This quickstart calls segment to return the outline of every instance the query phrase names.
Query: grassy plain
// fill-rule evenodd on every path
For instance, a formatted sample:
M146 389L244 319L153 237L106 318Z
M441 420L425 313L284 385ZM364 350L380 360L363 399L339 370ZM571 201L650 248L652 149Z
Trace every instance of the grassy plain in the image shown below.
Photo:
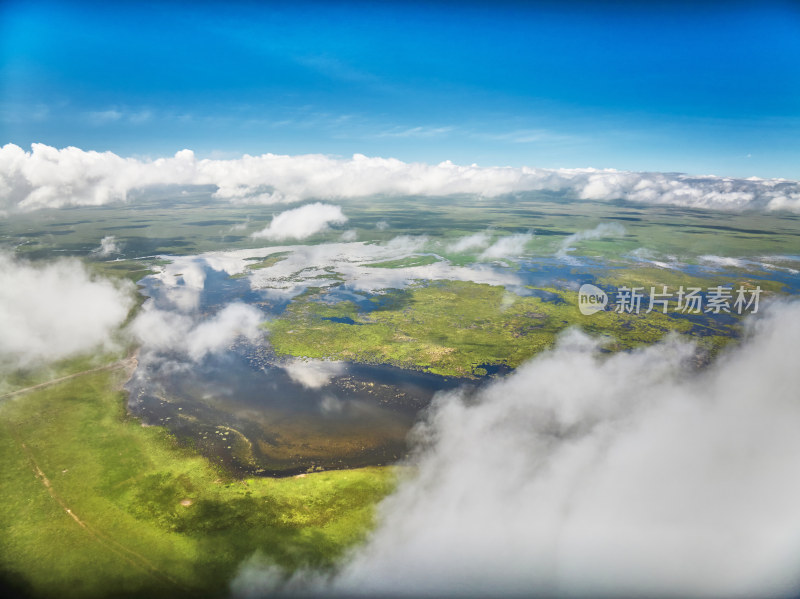
M659 312L645 313L646 304L639 314L607 311L584 317L577 309L577 292L557 288L539 289L548 297L519 296L500 287L459 281L436 281L399 291L388 291L389 297L375 295L376 309L362 312L352 301L325 303L319 293L310 293L292 302L281 316L265 324L270 334L270 341L278 354L392 364L450 376L469 377L484 374L488 365L517 366L537 353L552 346L558 334L569 326L579 326L588 333L608 337L607 350L620 350L657 341L670 331L687 334L698 326L689 319ZM711 337L731 338L736 332L735 325L718 324L706 332L703 341L708 348L717 348L722 341Z
M579 231L591 229L602 223L615 223L624 227L624 234L576 243L574 255L614 258L642 247L653 251L691 261L697 256L712 254L736 257L758 256L779 253L800 253L800 217L794 214L726 213L668 206L577 200L552 192L531 192L493 198L469 196L439 198L419 197L373 197L335 201L349 218L345 228L355 231L357 240L383 242L399 235L424 235L447 242L489 228L496 236L529 231L536 235L528 250L534 255L551 255L559 250L567 237ZM0 243L34 259L75 254L97 260L93 253L104 236L114 235L121 251L111 257L135 258L157 254L186 255L215 250L263 247L264 242L249 235L264 228L285 206L228 205L212 198L212 190L163 188L146 191L129 204L67 208L12 215L0 221ZM343 227L309 237L308 243L339 240Z
M240 562L257 551L272 562L290 570L299 566L328 567L369 529L374 504L392 488L392 468L370 468L313 473L301 478L236 480L180 445L161 427L144 427L126 414L124 393L116 391L124 374L119 370L92 373L0 402L0 459L4 465L0 486L0 575L27 595L47 597L132 597L223 596Z

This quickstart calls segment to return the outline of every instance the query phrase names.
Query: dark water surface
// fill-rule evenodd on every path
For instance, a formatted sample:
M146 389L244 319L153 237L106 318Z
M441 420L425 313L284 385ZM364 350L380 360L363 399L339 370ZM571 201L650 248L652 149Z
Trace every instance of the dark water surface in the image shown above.
M382 365L344 364L342 372L318 389L307 388L295 381L260 348L247 344L221 354L210 355L198 364L187 364L177 355L150 361L145 356L136 375L129 384L131 410L147 424L165 426L179 438L205 455L245 475L289 475L313 469L345 468L391 463L406 455L406 435L436 392L456 388L462 385L475 386L474 382L449 378Z
M314 469L347 468L391 463L403 457L407 451L406 436L436 392L463 387L476 387L475 381L450 378L383 365L342 363L339 372L320 388L307 388L290 377L267 346L242 341L224 352L210 355L196 363L179 354L156 354L143 347L137 371L127 386L130 393L129 409L146 424L165 426L182 441L213 460L242 475L291 475ZM267 316L279 314L289 302L264 291L251 289L247 278L231 278L227 274L205 267L206 277L197 312L205 318L235 300L258 307ZM165 310L174 309L161 282L148 277L139 283L156 307Z

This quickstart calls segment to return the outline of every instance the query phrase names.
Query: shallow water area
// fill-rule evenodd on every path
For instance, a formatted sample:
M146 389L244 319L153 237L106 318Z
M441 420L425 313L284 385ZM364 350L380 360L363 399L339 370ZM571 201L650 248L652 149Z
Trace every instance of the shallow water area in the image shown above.
M199 364L188 364L175 356L142 362L141 370L129 385L131 411L147 424L165 426L184 442L197 448L200 452L242 474L289 475L316 469L344 468L391 463L406 455L406 435L436 392L475 383L382 365L342 364L340 373L318 388L309 388L296 381L260 347L243 344L227 352L208 356Z
M291 475L312 470L380 465L397 461L407 453L406 436L435 393L475 382L377 364L332 363L335 367L325 383L309 385L290 376L291 360L274 356L267 343L252 343L242 338L225 351L210 354L196 362L177 352L165 353L142 348L138 369L128 384L130 411L148 425L165 426L183 443L241 475ZM247 278L236 278L198 262L202 272L202 285L196 284L196 317L204 320L235 300L258 307L266 317L282 312L287 302L270 296L269 290L252 289ZM143 292L158 310L174 309L173 291L187 286L184 282L165 286L163 278L149 277L142 281Z

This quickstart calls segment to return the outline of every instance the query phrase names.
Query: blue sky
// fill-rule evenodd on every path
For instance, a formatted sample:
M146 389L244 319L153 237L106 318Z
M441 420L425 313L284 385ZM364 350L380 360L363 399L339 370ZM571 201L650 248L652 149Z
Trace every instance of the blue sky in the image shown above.
M163 156L190 147L200 156L235 157L245 153L323 153L346 156L358 153L429 162L552 167L605 167L727 175L800 178L800 9L794 3L576 3L442 2L437 4L407 3L52 3L11 0L0 5L0 143L66 145L136 156Z

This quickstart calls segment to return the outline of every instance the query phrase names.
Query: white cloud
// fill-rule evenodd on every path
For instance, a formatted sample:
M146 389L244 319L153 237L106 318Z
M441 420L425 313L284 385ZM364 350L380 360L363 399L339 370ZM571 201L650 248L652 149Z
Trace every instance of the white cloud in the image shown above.
M447 251L455 253L462 253L486 248L490 243L491 239L488 233L484 232L479 232L477 233L463 237L447 246Z
M415 430L415 468L381 507L378 528L332 579L303 571L287 582L274 570L259 578L257 565L246 565L232 587L241 596L270 589L327 591L337 595L386 596L755 597L795 596L800 584L800 435L796 434L800 416L800 376L795 353L800 332L800 302L775 305L752 325L742 345L699 374L692 367L693 348L674 339L640 350L601 358L593 341L573 330L555 350L537 357L510 376L468 397L457 391L438 396L425 422Z
M194 360L198 360L208 354L225 348L238 337L244 337L251 341L256 341L262 336L259 325L264 319L260 311L253 307L245 304L235 303L227 306L212 318L199 324L189 332L185 342L188 355Z
M199 317L155 308L149 300L131 325L131 331L146 351L166 352L173 351L182 353L197 361L209 354L226 349L238 338L244 337L251 341L257 341L262 335L258 325L263 321L263 315L255 308L246 304L234 303L228 305L208 320L200 320Z
M553 131L544 129L519 129L502 133L494 134L482 134L480 137L487 139L505 141L515 143L537 143L541 144L546 143L551 145L572 143L581 141L580 137L572 135L567 135Z
M112 333L124 320L133 304L133 285L117 283L91 276L78 260L58 260L41 266L21 261L0 253L0 363L13 367L26 367L41 361L52 361L99 348L112 348Z
M186 337L193 326L193 319L189 316L171 311L157 309L148 301L131 325L131 331L136 339L149 349L157 351L170 351L185 348Z
M123 117L123 113L114 109L108 109L110 110L90 112L87 115L90 122L95 125L103 125L118 121Z
M480 254L479 258L482 260L498 260L506 258L514 258L525 254L525 245L533 239L533 235L529 233L525 234L516 234L502 237Z
M231 232L237 232L246 230L249 226L250 222L250 218L248 215L245 222L232 225L229 230Z
M390 130L385 131L379 134L378 137L415 138L425 138L436 137L447 134L453 131L454 127L432 127L416 126L418 127L405 128L396 127Z
M262 230L251 234L252 238L264 238L272 240L299 239L304 239L318 233L328 230L330 224L343 224L348 220L342 211L341 207L317 202L294 209L285 211L274 217L269 225Z
M94 250L97 255L105 257L115 253L119 253L120 249L119 245L116 241L114 236L106 236L101 239L100 247Z
M153 118L153 113L148 110L143 110L136 112L132 112L128 114L128 118L131 123L136 124L140 124L145 123L149 121Z
M339 376L345 372L345 366L343 362L335 361L315 360L298 358L279 365L287 372L291 379L307 388L314 389L318 389L324 386L335 376Z
M624 235L625 231L624 227L617 223L601 223L592 229L580 231L564 238L556 255L560 258L564 259L568 258L568 254L573 248L575 244L585 240L599 239L605 237L619 237Z
M351 158L338 158L316 154L293 156L267 154L227 160L213 159L198 160L190 150L182 150L172 157L147 160L121 157L109 152L91 152L72 147L58 149L42 144L33 144L30 153L13 144L6 144L0 151L0 212L72 205L95 205L126 200L132 190L163 184L218 186L214 197L226 201L264 204L319 199L337 199L375 195L414 195L445 196L455 194L470 194L491 197L517 192L543 190L562 191L573 197L594 200L619 200L727 210L786 210L800 212L800 182L780 179L736 179L720 177L589 169L556 169L462 166L447 161L435 165L356 155Z

